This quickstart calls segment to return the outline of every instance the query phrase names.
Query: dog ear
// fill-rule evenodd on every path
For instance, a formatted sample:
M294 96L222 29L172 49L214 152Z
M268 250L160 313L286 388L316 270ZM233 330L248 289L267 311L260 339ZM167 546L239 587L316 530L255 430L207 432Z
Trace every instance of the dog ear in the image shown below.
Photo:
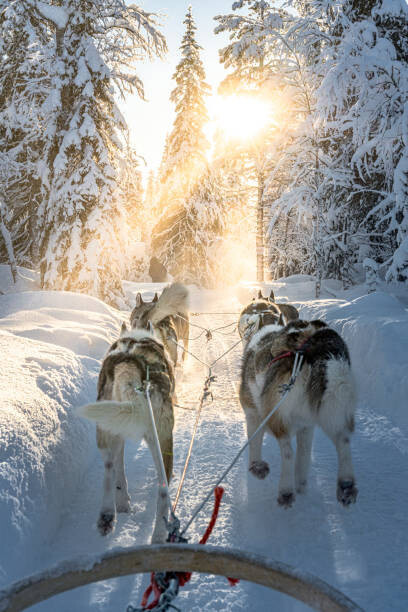
M153 298L152 302L154 303L158 301L158 296L157 292L156 292Z
M273 290L271 289L270 293L269 298L268 298L270 302L275 302L275 298Z
M282 313L281 312L279 317L278 324L278 325L285 326L286 324L286 322Z
M125 322L122 322L120 334L120 337L124 335L128 330L127 331L127 326Z
M262 293L262 292L260 289L258 292L258 299L264 299Z
M141 293L137 293L136 298L136 307L140 307L144 302L142 298Z

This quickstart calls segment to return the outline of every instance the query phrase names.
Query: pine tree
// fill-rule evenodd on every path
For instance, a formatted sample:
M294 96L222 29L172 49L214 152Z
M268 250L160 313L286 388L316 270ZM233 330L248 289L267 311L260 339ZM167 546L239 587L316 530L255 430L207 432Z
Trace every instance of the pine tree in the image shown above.
M214 263L210 254L216 235L222 225L219 215L217 198L214 194L211 186L212 176L207 167L206 154L209 144L204 133L204 126L208 119L205 101L210 89L205 80L205 72L200 56L201 48L195 38L196 29L190 5L184 21L186 28L181 45L181 59L176 68L173 78L177 83L171 94L171 100L175 105L176 117L172 130L166 139L166 145L159 171L160 185L157 201L161 211L160 219L153 233L155 237L152 246L154 253L173 275L186 281L194 279L198 283L208 283L209 274L200 270L200 265L207 261Z
M145 241L150 247L152 229L155 226L159 219L160 203L160 185L159 180L155 172L151 170L148 174L145 191L143 208L144 210L146 230Z
M18 278L18 274L13 244L10 233L7 226L6 213L6 208L4 203L0 198L0 235L2 236L7 254L7 259L10 266L11 273L14 283L16 283Z
M202 175L183 203L183 207L175 211L170 218L165 218L156 226L153 247L154 252L158 254L160 260L174 277L188 283L194 283L209 288L214 287L219 278L218 269L220 262L217 252L225 226L225 216L216 175L209 167Z
M407 213L404 180L406 138L404 133L406 121L404 108L408 98L406 79L408 56L408 10L406 4L398 1L391 3L378 0L367 2L344 0L339 6L332 30L333 40L325 59L326 74L319 92L319 113L326 126L326 139L329 143L328 153L332 161L332 176L326 171L332 203L331 216L335 224L332 231L334 238L331 242L333 260L341 264L343 252L349 255L343 268L349 268L350 259L363 259L368 256L382 263L391 258L391 266L386 276L390 280L403 280L408 275L401 270L405 267L397 253L398 265L394 266L393 252L405 241ZM336 180L342 174L343 182Z
M45 288L60 289L86 292L116 304L116 296L121 294L121 246L126 244L123 217L124 211L117 183L119 157L121 153L120 137L126 126L113 97L113 82L124 92L135 88L143 95L142 85L139 79L129 71L133 61L139 59L141 54L161 53L165 48L164 38L154 29L154 18L137 7L128 7L120 0L69 0L65 7L64 18L55 22L56 70L53 76L53 94L48 103L52 108L52 116L47 126L45 148L45 163L42 168L44 195L44 202L39 212L41 232L42 268L42 283Z
M122 168L120 182L124 200L124 211L126 215L129 232L132 241L144 241L149 229L144 208L144 196L142 182L142 174L140 167L141 158L133 147L127 141L122 161Z
M205 73L200 54L201 48L195 38L196 27L193 19L191 6L189 6L184 23L186 28L181 45L181 59L173 76L176 86L171 93L170 99L175 105L176 118L171 132L168 138L163 170L163 181L176 197L189 191L200 177L206 166L206 154L209 144L203 130L204 126L208 121L205 99L211 89L205 81Z
M43 256L42 283L45 288L86 292L112 302L114 293L121 294L120 279L120 266L117 255L120 250L115 224L121 216L117 200L115 159L116 129L124 129L123 123L113 123L116 111L110 88L110 73L95 46L94 40L97 17L96 5L88 0L71 0L68 4L68 19L64 34L64 45L59 51L59 58L64 68L59 125L50 154L49 196L44 215L44 229L41 238Z
M38 263L38 230L36 222L36 214L41 196L40 189L40 180L36 172L36 164L41 154L43 140L44 116L42 105L49 92L50 55L52 51L52 43L45 23L40 20L33 9L24 1L12 3L0 0L0 175L0 186L7 208L7 216L17 260L22 265L33 266ZM0 257L7 257L4 247L0 252Z

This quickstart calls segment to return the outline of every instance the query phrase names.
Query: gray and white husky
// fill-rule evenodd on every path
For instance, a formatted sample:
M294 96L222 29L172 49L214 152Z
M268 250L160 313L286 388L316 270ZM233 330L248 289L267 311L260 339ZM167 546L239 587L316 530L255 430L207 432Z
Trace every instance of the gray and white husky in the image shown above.
M238 329L241 339L248 343L252 335L264 327L273 324L283 326L289 322L300 318L296 308L290 304L286 304L276 303L273 291L272 289L269 297L264 297L261 291L258 292L258 297L245 307L240 315L238 323Z
M306 490L314 427L319 425L336 446L338 459L337 500L345 506L356 501L357 492L350 448L350 438L354 429L355 389L347 346L339 335L320 320L310 322L299 320L290 323L283 328L277 325L267 325L254 334L246 346L244 351L240 392L240 401L246 416L248 439L281 398L282 385L288 383L293 367L295 352L300 349L304 357L303 365L294 385L275 414L271 417L266 426L249 445L249 470L258 478L264 479L269 471L269 466L262 458L262 442L265 429L275 436L279 444L281 453L281 472L279 486L278 503L285 507L291 506L295 499L295 490L300 494ZM296 459L291 444L291 438L296 434L297 441Z
M159 298L156 293L151 302L144 302L140 293L137 294L135 307L132 312L130 318L131 327L139 329L148 329L151 323L155 332L162 342L171 358L174 368L177 364L177 344L182 339L184 348L182 359L184 360L188 347L189 325L188 302L188 290L182 283L173 283L164 289Z
M155 339L148 330L127 330L123 324L120 338L113 343L103 361L98 382L98 401L84 406L77 410L78 414L97 423L97 444L103 459L105 468L102 504L97 525L101 536L113 531L117 512L130 512L130 500L124 466L124 444L126 438L139 442L144 439L149 447L159 475L160 458L154 443L153 430L144 387L147 377L151 384L150 396L168 482L172 476L173 454L173 441L172 434L174 422L173 405L174 381L173 369L162 344ZM168 500L164 487L159 483L156 518L152 541L157 542L164 541L166 536L165 524L163 518L168 516Z

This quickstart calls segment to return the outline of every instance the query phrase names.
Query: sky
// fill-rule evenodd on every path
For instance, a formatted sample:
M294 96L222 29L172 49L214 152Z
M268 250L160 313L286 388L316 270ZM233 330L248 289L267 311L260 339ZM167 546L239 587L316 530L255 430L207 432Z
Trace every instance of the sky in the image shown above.
M228 35L214 35L213 31L217 24L213 19L214 15L231 13L232 0L142 0L137 3L147 11L164 14L162 31L166 37L169 50L165 60L147 61L138 65L138 75L144 83L147 102L140 100L136 95L130 96L121 106L130 129L131 141L139 155L145 159L148 169L155 169L159 165L166 135L171 129L174 118L173 106L169 99L170 93L174 86L172 79L176 66L180 59L180 46L185 27L183 23L188 6L192 4L193 14L197 28L196 37L198 42L203 48L201 57L204 63L208 82L215 93L219 84L226 74L218 59L218 49L226 45L228 41ZM209 108L210 117L212 112L212 105L210 100Z

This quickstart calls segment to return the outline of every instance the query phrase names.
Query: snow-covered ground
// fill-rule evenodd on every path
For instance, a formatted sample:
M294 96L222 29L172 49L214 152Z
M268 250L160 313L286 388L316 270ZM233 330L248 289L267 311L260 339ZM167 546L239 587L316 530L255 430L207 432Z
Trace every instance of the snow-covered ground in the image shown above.
M309 491L288 510L279 509L276 502L280 458L277 443L270 437L265 438L265 456L272 470L266 481L258 481L249 475L245 456L227 479L226 492L210 543L256 552L311 572L335 586L369 612L408 609L408 488L406 482L408 458L408 313L403 302L387 292L365 295L362 287L344 292L331 280L321 300L313 300L313 284L309 277L293 277L270 284L278 298L299 305L302 317L322 317L341 332L349 346L359 387L357 425L352 446L359 491L358 503L348 510L338 505L335 494L337 461L334 448L323 434L316 431ZM147 447L127 444L126 461L132 504L132 514L119 516L115 534L103 539L95 529L101 493L103 467L96 448L93 426L75 417L72 408L95 398L97 374L101 358L126 316L93 298L69 293L26 291L0 296L0 347L2 358L0 378L0 519L2 526L0 554L0 588L21 577L77 555L98 554L114 547L147 543L151 537L155 497L155 471ZM237 397L241 350L239 345L215 366L214 401L206 403L178 513L182 524L245 440L244 418ZM232 589L222 577L194 575L190 583L182 589L176 603L184 610L201 611L230 610L299 612L308 608L290 598L253 584L241 583ZM59 596L32 608L38 612L124 611L129 603L138 605L148 577L134 576L94 584ZM178 402L186 408L176 410L174 479L171 492L176 490L206 370L202 364L189 357L177 380ZM242 304L251 294L250 286L211 292L191 288L193 312L229 313L193 316L194 323L212 328L234 322ZM216 332L208 344L203 336L190 343L191 351L208 363L238 341L233 327ZM125 290L131 302L138 289L148 298L162 285L126 283ZM190 542L196 542L203 533L210 513L209 507L190 528ZM201 331L193 328L192 338Z

